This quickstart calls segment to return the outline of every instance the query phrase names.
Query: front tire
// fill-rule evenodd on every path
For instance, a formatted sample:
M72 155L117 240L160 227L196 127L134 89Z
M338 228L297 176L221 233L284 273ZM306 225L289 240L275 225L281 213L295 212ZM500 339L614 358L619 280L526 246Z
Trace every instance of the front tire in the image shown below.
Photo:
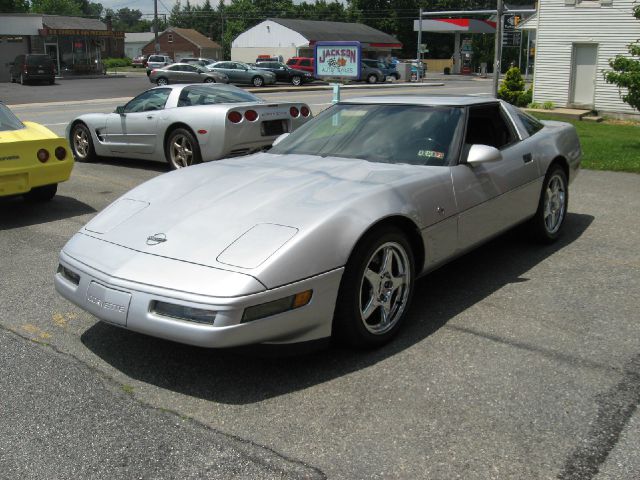
M374 230L361 240L352 254L345 268L337 300L333 326L336 337L356 348L371 348L380 346L391 340L397 333L407 313L414 286L414 259L411 247L405 235L396 227Z
M544 243L553 243L560 235L565 219L568 206L568 185L567 176L563 168L559 164L554 164L548 170L544 180L538 207L536 213L529 223L530 230L533 236Z
M33 188L33 189L24 195L24 198L29 201L36 202L44 202L49 201L53 199L57 192L57 184L50 184L52 185L47 185Z
M95 150L90 132L87 126L81 122L77 122L72 128L70 136L70 143L74 157L79 162L92 162L96 160L96 155Z
M262 77L258 76L257 76L252 79L252 84L256 87L262 87L264 84L264 80Z
M202 162L201 154L197 140L190 131L184 128L177 128L171 132L167 139L165 146L165 153L167 161L173 170L190 166Z
M204 81L204 83L215 83L215 80L212 78L206 78Z
M169 83L168 79L164 78L165 77L161 77L156 80L156 84L159 86L164 86L169 84Z
M369 84L375 84L377 81L377 76L374 74L372 74L368 76L367 80Z
M300 86L302 83L302 78L299 76L293 76L291 80L292 85L295 86Z

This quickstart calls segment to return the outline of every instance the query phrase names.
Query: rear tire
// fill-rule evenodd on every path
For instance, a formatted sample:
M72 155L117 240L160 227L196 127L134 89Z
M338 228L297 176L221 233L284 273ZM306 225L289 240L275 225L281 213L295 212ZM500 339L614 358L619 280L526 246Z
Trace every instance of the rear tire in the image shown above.
M377 76L374 74L372 74L368 76L367 81L369 84L373 84L377 83Z
M53 199L57 192L57 184L52 184L39 187L36 187L24 195L24 197L27 201L36 202L44 202L49 201Z
M291 80L292 85L296 86L300 86L302 83L302 79L301 77L296 75L297 76L293 76Z
M412 295L414 283L414 259L411 247L405 235L396 227L386 227L376 229L367 234L357 245L348 261L341 281L333 323L333 331L337 339L357 348L371 348L381 346L389 341L395 336L407 314Z
M252 84L256 87L262 87L264 84L264 80L263 78L259 76L255 76L252 80Z
M90 131L84 123L78 122L72 127L69 141L75 160L79 162L92 162L96 160L96 155Z
M165 146L165 157L172 170L187 167L202 162L201 154L198 141L190 131L184 128L176 128L168 136Z
M164 78L165 77L161 77L156 80L156 84L159 86L164 86L169 84L169 83L168 79Z
M210 78L205 79L204 82L205 83L215 83L215 80L214 79L209 77Z
M544 180L537 211L533 218L529 222L529 229L532 235L538 240L544 243L552 243L559 237L566 217L569 196L567 176L563 168L557 164L553 164L548 170Z

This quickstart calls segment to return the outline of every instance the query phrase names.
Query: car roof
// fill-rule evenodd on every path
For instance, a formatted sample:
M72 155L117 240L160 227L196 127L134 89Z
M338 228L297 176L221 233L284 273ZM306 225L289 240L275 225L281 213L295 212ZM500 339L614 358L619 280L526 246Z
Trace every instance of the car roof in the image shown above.
M375 104L401 104L414 105L437 106L466 106L490 103L498 101L492 97L461 95L454 96L448 95L386 95L384 96L375 96L351 98L340 103Z

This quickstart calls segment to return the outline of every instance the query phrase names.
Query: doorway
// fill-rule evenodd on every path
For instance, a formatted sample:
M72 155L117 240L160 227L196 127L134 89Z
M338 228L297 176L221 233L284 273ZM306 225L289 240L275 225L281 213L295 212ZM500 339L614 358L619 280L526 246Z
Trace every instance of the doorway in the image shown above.
M573 44L571 94L570 103L575 106L593 108L594 104L595 87L597 68L597 56L598 44Z
M45 43L45 53L53 60L56 67L56 75L61 77L61 73L59 60L58 47L57 43L53 44L54 43Z

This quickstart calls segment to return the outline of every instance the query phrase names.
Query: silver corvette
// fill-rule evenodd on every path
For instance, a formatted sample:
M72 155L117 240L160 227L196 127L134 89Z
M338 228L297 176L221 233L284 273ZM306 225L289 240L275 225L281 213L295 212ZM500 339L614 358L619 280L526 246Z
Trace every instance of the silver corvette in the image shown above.
M270 151L238 159L225 160L165 174L135 188L109 206L72 237L61 252L54 285L62 296L104 321L153 336L205 347L226 347L255 343L296 343L337 336L355 347L374 347L387 341L399 330L406 315L417 278L519 223L527 222L532 234L544 241L554 241L561 232L568 205L568 186L578 172L582 151L574 127L562 122L541 122L501 101L467 97L388 96L355 99L335 105L290 135L282 137Z
M296 102L268 103L250 93L235 86L215 84L194 84L190 85L168 85L147 90L109 114L98 113L80 115L67 126L67 133L76 161L94 161L97 156L130 158L166 161L175 169L206 161L247 154L269 147L278 136L294 130L312 117L307 104Z

